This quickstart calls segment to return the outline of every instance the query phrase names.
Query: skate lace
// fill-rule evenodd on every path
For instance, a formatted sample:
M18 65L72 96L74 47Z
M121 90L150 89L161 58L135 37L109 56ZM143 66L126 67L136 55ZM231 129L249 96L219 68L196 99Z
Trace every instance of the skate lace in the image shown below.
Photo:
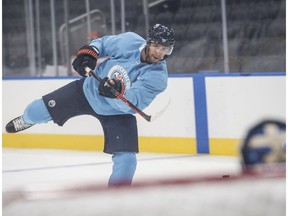
M27 124L24 122L22 117L20 117L18 118L13 121L14 127L16 131L23 130L33 125L29 124Z

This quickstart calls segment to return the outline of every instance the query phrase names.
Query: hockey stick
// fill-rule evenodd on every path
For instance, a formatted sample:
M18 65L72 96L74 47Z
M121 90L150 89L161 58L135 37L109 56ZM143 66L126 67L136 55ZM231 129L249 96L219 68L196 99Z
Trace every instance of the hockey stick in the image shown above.
M153 115L148 115L146 114L141 110L134 105L121 94L113 88L112 87L112 91L115 96L120 99L126 104L133 110L145 119L146 121L151 122L160 117L165 110L166 110L170 103L170 99L168 103L164 108L164 109L158 112ZM87 74L92 76L100 82L101 82L102 79L93 72L90 68L86 67L85 69L87 73Z

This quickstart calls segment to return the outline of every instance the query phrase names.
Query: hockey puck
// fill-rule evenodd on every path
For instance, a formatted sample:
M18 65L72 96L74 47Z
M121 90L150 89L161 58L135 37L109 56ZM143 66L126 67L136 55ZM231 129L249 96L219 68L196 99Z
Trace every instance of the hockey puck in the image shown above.
M231 176L229 175L223 175L222 178L229 178Z

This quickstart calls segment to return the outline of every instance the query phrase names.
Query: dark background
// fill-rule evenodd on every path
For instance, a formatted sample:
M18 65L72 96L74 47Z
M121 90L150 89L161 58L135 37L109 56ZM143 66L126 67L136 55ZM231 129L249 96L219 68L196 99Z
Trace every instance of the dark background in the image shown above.
M285 26L286 8L284 0L226 0L227 26L230 73L237 72L285 72L286 46L286 31ZM149 18L150 26L156 23L161 23L165 25L170 25L174 28L176 35L176 43L172 54L167 60L170 74L182 73L224 72L222 33L221 0L168 0L149 9ZM27 14L25 14L25 0L2 0L2 9L3 35L2 42L3 48L2 52L3 76L31 76L29 69L29 63L26 26ZM52 49L51 22L50 1L39 1L41 42L39 46L35 41L35 46L41 47L41 61L36 60L43 71L49 65L53 65ZM125 5L126 20L125 31L135 31L146 39L142 1L126 0ZM90 0L90 10L99 9L105 16L105 29L91 29L102 35L111 33L111 13L109 0ZM69 10L69 20L86 13L85 0L68 0ZM65 23L64 14L63 0L55 0L55 9L56 31ZM115 1L116 23L116 33L121 33L120 1ZM71 35L70 53L72 55L76 52L75 45L81 41ZM61 60L61 40L57 37L59 65L63 64ZM32 13L36 14L35 6Z

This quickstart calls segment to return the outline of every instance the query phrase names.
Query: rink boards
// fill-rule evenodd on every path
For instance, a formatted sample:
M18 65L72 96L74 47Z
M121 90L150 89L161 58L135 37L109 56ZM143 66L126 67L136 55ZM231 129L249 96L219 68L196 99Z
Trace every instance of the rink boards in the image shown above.
M193 154L238 155L239 146L248 129L255 124L264 119L286 120L285 73L265 73L243 74L234 73L232 74L203 74L170 76L167 90L160 95L149 107L144 110L147 114L152 114L162 109L171 100L170 105L160 118L153 122L147 122L137 115L140 151L153 152ZM25 107L32 101L76 79L64 77L56 78L8 79L4 79L2 83L2 141L3 147L66 149L103 151L103 134L101 126L97 119L89 116L81 116L70 119L62 128L51 122L34 126L27 130L17 134L6 134L4 125L13 118L22 114Z

